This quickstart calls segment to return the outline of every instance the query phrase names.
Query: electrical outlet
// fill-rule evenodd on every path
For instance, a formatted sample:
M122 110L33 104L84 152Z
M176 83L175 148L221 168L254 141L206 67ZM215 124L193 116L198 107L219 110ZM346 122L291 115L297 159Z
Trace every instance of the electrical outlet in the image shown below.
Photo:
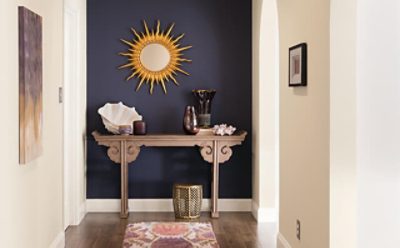
M300 220L296 220L296 236L299 241L301 238L301 225Z
M64 96L63 98L63 88L61 87L59 87L59 92L58 90L59 95L58 93L59 99L59 103L63 103L64 98L63 100Z

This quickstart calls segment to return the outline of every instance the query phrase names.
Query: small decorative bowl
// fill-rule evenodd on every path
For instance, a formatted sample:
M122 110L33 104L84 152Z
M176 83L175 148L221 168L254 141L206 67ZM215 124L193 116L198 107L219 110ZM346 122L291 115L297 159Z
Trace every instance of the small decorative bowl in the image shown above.
M124 135L129 135L133 133L132 126L130 125L123 125L119 126L119 134Z

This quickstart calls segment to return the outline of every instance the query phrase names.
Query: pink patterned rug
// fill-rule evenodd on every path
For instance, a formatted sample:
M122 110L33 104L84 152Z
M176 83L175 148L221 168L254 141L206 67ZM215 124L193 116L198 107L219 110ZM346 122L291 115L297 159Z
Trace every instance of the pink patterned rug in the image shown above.
M134 248L138 247L145 248L202 248L218 248L219 246L210 223L170 222L144 222L140 223L128 224L123 243L123 248Z

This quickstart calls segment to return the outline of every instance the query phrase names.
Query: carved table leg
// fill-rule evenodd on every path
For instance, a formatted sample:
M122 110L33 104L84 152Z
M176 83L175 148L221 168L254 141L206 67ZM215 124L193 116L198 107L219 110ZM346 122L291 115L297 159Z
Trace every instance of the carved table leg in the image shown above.
M121 161L121 206L120 217L123 218L128 218L129 214L128 199L128 166L126 150L126 141L121 141L121 147L120 151Z
M211 217L214 218L218 218L219 216L218 207L219 187L219 150L219 145L217 141L214 141L213 148L213 163L212 174L213 172L212 179L212 193L211 191L212 202Z

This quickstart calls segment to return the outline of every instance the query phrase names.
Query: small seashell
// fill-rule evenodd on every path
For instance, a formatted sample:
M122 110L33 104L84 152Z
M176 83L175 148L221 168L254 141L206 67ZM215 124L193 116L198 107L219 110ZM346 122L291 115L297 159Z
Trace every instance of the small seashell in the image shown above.
M227 124L219 124L221 125L216 125L213 127L213 131L215 135L221 135L219 136L228 135L232 135L236 130L236 128L230 125L231 126L227 126Z

